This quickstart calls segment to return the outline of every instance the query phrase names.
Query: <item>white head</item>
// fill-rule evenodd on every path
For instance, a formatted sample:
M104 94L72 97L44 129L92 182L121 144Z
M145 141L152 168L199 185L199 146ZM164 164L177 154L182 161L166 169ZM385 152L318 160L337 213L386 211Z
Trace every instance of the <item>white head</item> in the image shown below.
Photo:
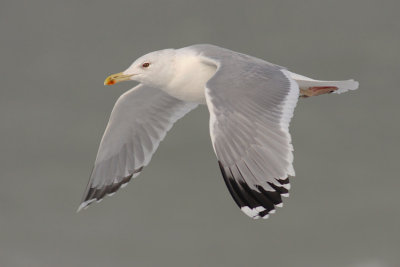
M112 85L119 82L126 81L130 80L137 81L146 85L154 87L161 87L169 82L172 78L174 74L175 70L174 66L175 58L175 54L176 54L174 49L166 49L162 50L149 53L139 58L133 62L129 68L122 72L111 75L105 80L104 85Z

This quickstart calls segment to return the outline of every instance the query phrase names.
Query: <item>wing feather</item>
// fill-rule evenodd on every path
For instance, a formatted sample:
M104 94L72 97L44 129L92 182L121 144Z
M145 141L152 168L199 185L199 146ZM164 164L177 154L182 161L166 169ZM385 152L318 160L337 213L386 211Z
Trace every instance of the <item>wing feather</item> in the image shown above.
M137 176L150 161L161 140L164 138L167 132L177 120L196 107L198 104L185 102L172 97L160 90L140 84L122 95L117 101L111 114L110 119L102 139L91 176L81 204L78 211L86 207L94 201L99 201L106 195L112 195L120 188L124 186L133 178Z
M288 176L294 176L292 146L288 127L299 96L299 89L297 84L290 76L289 72L281 67L252 57L214 46L201 45L193 48L201 52L205 62L217 66L217 71L206 85L206 99L210 114L210 133L213 145L223 177L228 189L235 201L244 213L253 218L268 218L269 214L274 213L276 207L282 207L282 196L288 196L290 185Z

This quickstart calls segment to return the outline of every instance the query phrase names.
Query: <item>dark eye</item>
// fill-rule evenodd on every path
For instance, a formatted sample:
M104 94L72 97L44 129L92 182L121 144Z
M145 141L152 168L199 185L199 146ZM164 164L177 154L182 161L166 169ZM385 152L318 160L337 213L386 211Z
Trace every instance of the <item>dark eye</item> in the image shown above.
M150 63L146 62L141 65L143 66L141 67L146 68L150 66Z

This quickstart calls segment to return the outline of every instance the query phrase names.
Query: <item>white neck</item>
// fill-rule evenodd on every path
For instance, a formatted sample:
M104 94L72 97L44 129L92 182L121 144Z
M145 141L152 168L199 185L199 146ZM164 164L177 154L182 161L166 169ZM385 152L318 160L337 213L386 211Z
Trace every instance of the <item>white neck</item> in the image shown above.
M195 102L201 104L205 104L205 83L213 76L216 71L216 67L204 64L198 55L189 50L177 50L175 58L175 75L171 82L161 89L171 95L181 100L189 102Z

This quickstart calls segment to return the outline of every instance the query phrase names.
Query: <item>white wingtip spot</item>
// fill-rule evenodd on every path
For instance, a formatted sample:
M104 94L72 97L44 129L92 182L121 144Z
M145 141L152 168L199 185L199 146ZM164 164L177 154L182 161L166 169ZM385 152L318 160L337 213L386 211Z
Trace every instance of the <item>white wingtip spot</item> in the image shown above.
M262 212L266 210L264 207L260 206L258 207L257 207L254 209L258 212Z
M285 193L283 194L280 195L284 197L289 197L289 193Z
M258 212L254 209L251 209L247 206L245 206L240 209L248 216L253 218L257 216L258 216Z
M79 212L83 209L87 209L89 204L93 202L94 200L95 202L95 199L91 199L91 200L81 203L77 210L77 212Z
M83 202L82 205L81 203L76 212L79 213L85 206Z
M284 184L281 186L288 190L290 190L291 186L291 185L289 182L288 184Z
M269 214L273 214L277 212L276 211L274 208L273 210L269 211Z
M269 214L268 214L263 217L261 218L265 219L268 219L269 218Z
M275 207L277 207L282 208L283 206L283 201L282 203L276 204Z

